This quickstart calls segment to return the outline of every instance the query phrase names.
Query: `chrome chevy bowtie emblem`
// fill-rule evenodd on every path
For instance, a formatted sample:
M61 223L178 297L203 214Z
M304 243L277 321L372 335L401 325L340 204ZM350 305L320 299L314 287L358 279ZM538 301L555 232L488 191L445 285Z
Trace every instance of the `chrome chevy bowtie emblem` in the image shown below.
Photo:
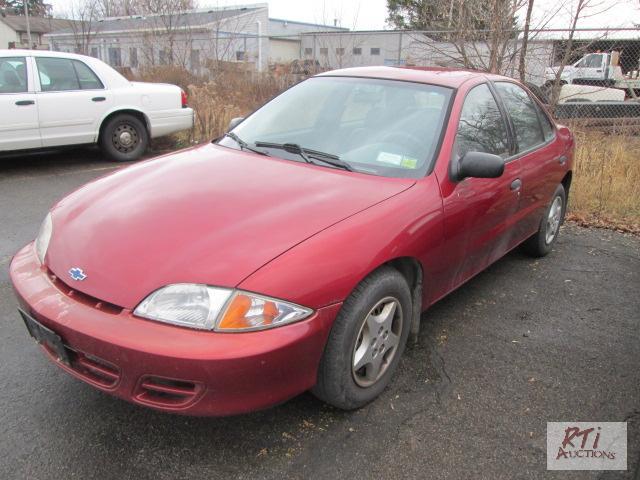
M73 280L79 281L83 281L87 276L82 269L78 267L73 267L75 268L71 268L68 272L70 276Z

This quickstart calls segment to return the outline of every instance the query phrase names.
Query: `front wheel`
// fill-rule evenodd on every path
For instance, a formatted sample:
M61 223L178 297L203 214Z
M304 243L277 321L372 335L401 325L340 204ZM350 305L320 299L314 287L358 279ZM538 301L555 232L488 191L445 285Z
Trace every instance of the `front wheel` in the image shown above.
M404 350L411 327L412 303L410 290L404 277L393 267L383 267L364 279L344 303L331 331L319 368L317 385L311 390L318 398L336 407L347 410L361 407L372 401L383 391L390 381Z
M551 250L556 240L559 233L560 226L563 222L566 209L566 191L561 183L557 188L540 222L538 231L523 244L524 251L533 257L541 257L547 255Z
M146 127L139 119L132 115L128 114L118 114L109 120L103 129L100 138L100 145L104 153L112 160L122 162L136 160L142 156L147 149L149 138Z

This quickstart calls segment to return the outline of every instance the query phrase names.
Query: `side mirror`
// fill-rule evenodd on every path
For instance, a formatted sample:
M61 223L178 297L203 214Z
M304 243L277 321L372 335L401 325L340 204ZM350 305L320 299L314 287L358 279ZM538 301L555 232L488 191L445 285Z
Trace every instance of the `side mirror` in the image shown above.
M504 159L497 155L481 152L467 152L457 163L457 172L453 171L455 179L460 180L468 177L477 178L495 178L499 177L503 174L505 164Z
M227 131L231 131L232 130L244 120L244 117L234 117L229 123L229 125Z

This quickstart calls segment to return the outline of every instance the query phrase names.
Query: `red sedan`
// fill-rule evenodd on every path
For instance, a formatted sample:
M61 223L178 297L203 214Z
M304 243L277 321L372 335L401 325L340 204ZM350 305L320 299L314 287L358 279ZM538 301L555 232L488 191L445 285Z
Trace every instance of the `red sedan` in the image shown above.
M210 144L140 163L85 185L56 204L44 221L36 240L13 257L10 274L27 328L53 362L71 374L110 394L156 409L198 415L229 415L272 406L309 389L324 401L344 409L357 408L375 399L389 383L411 333L417 334L421 312L520 244L533 255L543 256L552 249L565 213L572 172L573 138L568 128L556 125L530 92L512 79L477 72L375 67L331 71L304 81L272 100L247 118L232 122L232 131Z

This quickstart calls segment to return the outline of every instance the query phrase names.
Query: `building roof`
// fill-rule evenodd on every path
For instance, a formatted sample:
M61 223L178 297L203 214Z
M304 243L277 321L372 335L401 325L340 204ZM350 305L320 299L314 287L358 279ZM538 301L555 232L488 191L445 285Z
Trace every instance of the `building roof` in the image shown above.
M640 28L636 27L622 27L618 28L577 28L574 33L573 40L586 41L624 40L640 40ZM547 29L533 33L535 40L567 40L570 31L559 29Z
M214 8L207 10L195 10L175 15L174 23L172 28L176 29L187 28L196 28L214 24L228 18L256 11L263 7L255 6L245 6L247 7L229 8ZM125 32L142 30L146 30L159 27L163 25L163 15L157 15L139 15L135 16L106 18L95 22L94 28L97 33L118 32ZM54 35L64 35L73 33L72 28L61 28L51 33Z
M338 32L344 32L350 29L343 27L312 23L275 18L269 18L269 36L277 36L298 35L302 33L318 31L328 31L333 33Z
M34 33L46 33L60 29L69 28L70 23L73 20L62 19L58 19L47 17L39 17L29 16L29 23L30 31ZM20 16L8 15L4 16L0 15L0 21L4 23L16 32L27 32L26 21L26 16Z

